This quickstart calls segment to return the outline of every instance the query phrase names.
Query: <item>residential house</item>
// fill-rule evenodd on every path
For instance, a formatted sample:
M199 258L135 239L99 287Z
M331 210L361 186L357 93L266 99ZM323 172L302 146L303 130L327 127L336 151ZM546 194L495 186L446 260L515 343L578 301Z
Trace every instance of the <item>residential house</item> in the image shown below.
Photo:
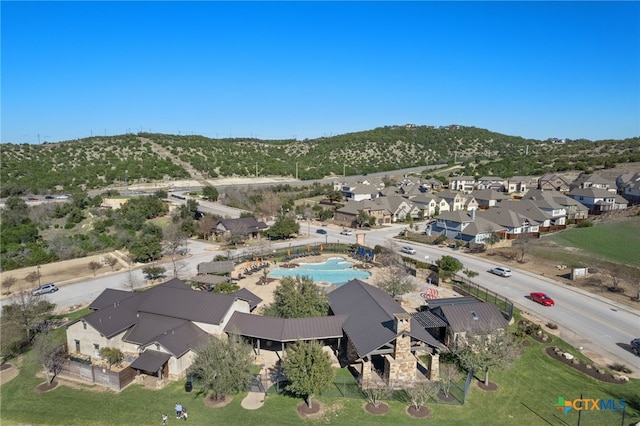
M334 220L346 226L352 226L356 224L359 214L364 211L366 213L370 216L375 218L377 224L387 224L392 223L394 212L391 211L388 203L380 201L381 199L387 197L381 197L374 200L351 201L347 202L344 206L336 210L334 214Z
M486 209L494 207L504 200L510 199L502 193L495 190L489 189L479 189L472 191L469 195L473 196L477 204L479 209Z
M448 211L449 207L448 203L444 200L437 197L436 195L428 193L424 193L411 198L411 202L418 208L423 211L423 215L428 218L440 213L440 211Z
M370 200L378 197L379 192L384 188L368 184L357 183L355 184L344 184L341 189L344 197L347 201L357 201Z
M623 210L627 208L629 202L623 197L617 194L601 188L590 187L588 188L576 188L570 191L568 195L570 197L586 206L589 210L589 214L599 214L610 211L619 210Z
M449 180L449 189L455 191L459 191L468 192L472 191L475 187L476 182L474 176L460 176L458 177L451 177Z
M636 204L640 203L640 172L629 172L619 176L616 180L616 186L618 191L624 198L628 200L630 204Z
M577 189L595 188L602 189L615 193L617 190L615 182L605 178L597 174L589 174L583 173L570 184L570 190Z
M566 223L574 223L582 221L588 217L588 209L583 204L564 194L556 191L548 191L537 189L532 189L523 196L523 200L533 200L539 208L550 212L552 217L556 217L561 216L561 212L557 209L564 209L566 217ZM561 223L555 223L557 226Z
M443 183L440 181L434 178L430 178L421 183L420 187L426 191L439 191L443 188Z
M449 206L449 210L453 211L464 210L473 210L478 208L478 204L474 197L472 196L455 191L448 190L444 190L436 194L439 198L445 200Z
M485 176L478 179L477 186L477 190L491 190L500 192L504 192L505 186L505 181L503 178L495 176Z
M252 217L241 217L243 218L225 219L219 219L214 225L212 230L215 235L226 236L232 234L240 235L246 238L259 238L261 231L268 228L265 222L258 221Z
M531 176L514 176L507 179L505 190L508 194L517 193L522 194L527 192L531 188L536 188L538 184L538 178Z
M537 232L547 232L551 230L561 229L565 227L566 223L566 211L564 208L553 201L548 201L544 199L525 199L520 200L510 200L500 204L501 209L507 209L529 219L532 223L535 222L539 225Z
M571 181L566 177L560 174L553 173L549 173L541 177L538 182L538 189L545 191L550 191L569 192L570 188Z
M502 238L511 239L517 238L521 235L526 234L533 234L537 236L539 229L539 223L527 216L508 208L504 207L504 202L497 207L482 211L478 211L477 216L497 225L499 228L504 230Z
M110 289L103 291L89 306L92 312L67 325L66 335L69 352L88 356L100 360L100 349L107 347L118 349L129 356L135 357L130 367L143 373L164 378L175 379L183 376L195 357L197 348L213 336L222 334L225 326L235 311L250 313L250 304L247 300L247 294L239 295L197 291L175 278L143 292L132 292Z
M494 231L503 238L505 238L506 229L498 224L477 215L475 210L465 211L445 212L439 215L434 222L427 224L426 229L426 234L430 236L437 235L444 235L448 238L450 238L465 242L469 242L483 244Z

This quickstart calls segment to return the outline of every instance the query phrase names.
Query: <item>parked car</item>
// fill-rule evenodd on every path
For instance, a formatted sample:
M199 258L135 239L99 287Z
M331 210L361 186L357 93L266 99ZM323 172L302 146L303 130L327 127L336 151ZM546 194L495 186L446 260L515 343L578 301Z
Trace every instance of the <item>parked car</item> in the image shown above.
M529 294L532 300L545 306L554 306L554 301L548 296L544 293L540 292L533 292Z
M52 283L48 283L48 284L43 285L32 291L32 295L38 296L39 295L51 293L55 292L59 290L56 285Z
M636 338L632 340L631 340L630 344L631 348L631 351L638 356L640 356L640 338Z
M55 198L54 196L48 195L44 197L46 198L44 199L46 199L50 200Z
M35 197L31 196L33 197L28 197L27 200L30 201L38 201L38 199L39 198Z
M352 231L347 229L345 229L340 232L341 235L352 235Z
M324 229L320 228L316 230L316 233L326 235L327 233L328 232Z
M491 273L504 277L508 277L512 275L512 271L509 269L505 267L499 266L501 267L496 267L490 270Z
M400 251L407 254L416 254L416 250L409 246L403 246Z

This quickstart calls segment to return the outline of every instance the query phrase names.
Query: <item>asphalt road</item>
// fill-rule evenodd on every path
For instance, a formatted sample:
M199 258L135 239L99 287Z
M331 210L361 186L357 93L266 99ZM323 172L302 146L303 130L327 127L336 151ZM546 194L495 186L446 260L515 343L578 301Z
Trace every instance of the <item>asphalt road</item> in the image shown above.
M601 354L615 362L622 363L637 371L640 367L640 359L629 351L628 344L632 338L640 337L640 311L619 305L600 297L512 267L513 276L505 278L487 272L494 266L500 266L455 250L411 243L417 254L411 256L424 260L427 255L429 261L435 261L443 255L450 255L459 259L465 267L480 273L473 281L509 299L520 309L530 313L546 322L552 322L558 325L562 338L575 346ZM62 286L58 292L44 296L57 305L60 309L83 304L94 299L106 288L126 289L129 271L123 271ZM399 248L406 243L394 239L405 226L394 225L377 230L365 231L355 231L351 236L341 235L339 228L326 228L327 235L316 233L319 227L303 221L301 225L301 232L305 237L303 241L316 243L329 242L355 243L357 234L365 234L365 244L372 247L376 245ZM227 255L227 251L215 251L215 246L202 242L189 241L189 254L184 259L185 266L180 275L186 277L196 275L198 263L211 261L216 254ZM532 291L543 291L555 300L556 306L546 307L529 300L526 296ZM272 249L301 244L300 240L270 243L267 248ZM231 255L244 254L257 249L246 248L230 251ZM141 283L144 278L140 269L136 269L131 272ZM163 265L170 275L173 267L168 263ZM4 299L2 305L9 303L11 299Z

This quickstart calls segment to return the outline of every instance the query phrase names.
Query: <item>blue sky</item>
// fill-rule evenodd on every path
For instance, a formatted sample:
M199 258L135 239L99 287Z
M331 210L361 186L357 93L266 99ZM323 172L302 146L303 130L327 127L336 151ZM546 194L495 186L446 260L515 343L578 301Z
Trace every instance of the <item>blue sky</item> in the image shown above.
M210 137L313 138L408 123L438 126L460 124L528 138L615 139L640 136L640 2L150 2L1 2L1 142L23 143L53 142L90 136L143 131L178 134L199 134Z

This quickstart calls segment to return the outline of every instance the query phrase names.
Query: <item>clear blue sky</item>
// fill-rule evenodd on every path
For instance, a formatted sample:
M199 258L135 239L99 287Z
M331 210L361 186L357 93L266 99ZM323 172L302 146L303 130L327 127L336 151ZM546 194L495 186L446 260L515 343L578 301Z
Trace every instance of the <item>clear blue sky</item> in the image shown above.
M1 143L53 142L98 135L143 131L202 135L210 137L313 138L408 123L437 126L459 124L530 138L615 139L640 136L640 2L632 2L248 2L1 2Z

